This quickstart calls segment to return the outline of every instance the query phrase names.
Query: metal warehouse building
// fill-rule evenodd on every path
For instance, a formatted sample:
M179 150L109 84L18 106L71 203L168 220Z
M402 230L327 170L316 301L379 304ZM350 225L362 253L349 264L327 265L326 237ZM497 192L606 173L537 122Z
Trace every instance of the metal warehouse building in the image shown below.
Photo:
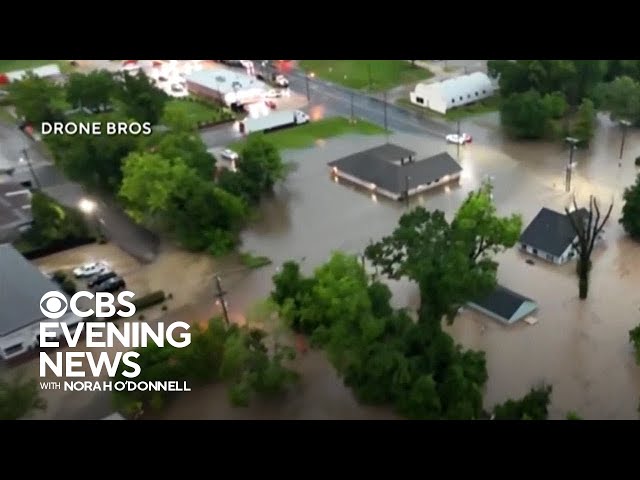
M450 109L475 102L491 96L495 93L496 87L491 80L485 73L480 72L476 72L471 74L452 78L439 82L417 84L414 91L410 93L410 97L411 103L444 114Z
M190 75L186 79L186 85L189 92L195 95L223 102L227 105L249 103L258 101L267 90L267 85L253 77L245 74L225 69L209 69L197 71Z

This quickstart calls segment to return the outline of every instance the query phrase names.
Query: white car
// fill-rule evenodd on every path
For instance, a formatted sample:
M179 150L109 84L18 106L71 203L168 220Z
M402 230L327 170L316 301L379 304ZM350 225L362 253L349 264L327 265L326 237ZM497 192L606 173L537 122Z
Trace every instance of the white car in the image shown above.
M238 160L239 156L236 152L230 149L226 149L221 152L221 157L224 159L232 161Z
M472 142L472 137L465 133L463 133L459 135L457 134L450 134L445 137L447 142L450 143L461 145Z
M109 271L110 267L106 262L100 261L98 262L92 262L86 263L74 269L73 273L76 278L88 277L105 273Z
M272 90L267 91L264 96L266 98L278 98L282 97L282 92L279 90L272 89Z

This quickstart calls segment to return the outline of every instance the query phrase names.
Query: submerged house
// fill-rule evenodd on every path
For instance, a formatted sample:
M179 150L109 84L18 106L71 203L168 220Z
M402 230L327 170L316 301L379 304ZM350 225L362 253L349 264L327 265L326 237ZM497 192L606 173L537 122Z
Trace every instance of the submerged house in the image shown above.
M472 308L504 324L510 325L526 318L538 309L537 303L533 300L517 293L502 286L498 285L494 291L488 295L467 304Z

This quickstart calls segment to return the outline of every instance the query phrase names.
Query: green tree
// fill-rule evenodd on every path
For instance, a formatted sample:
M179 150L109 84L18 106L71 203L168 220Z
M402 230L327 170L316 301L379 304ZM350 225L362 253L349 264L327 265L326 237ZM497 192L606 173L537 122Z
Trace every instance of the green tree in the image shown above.
M59 121L63 119L63 113L65 108L63 88L43 78L36 76L33 72L29 72L19 81L10 83L7 88L10 100L15 106L17 114L28 121L38 125L43 122L48 122Z
M246 209L241 200L222 190L200 176L196 170L190 167L182 160L170 160L156 153L133 153L125 160L123 170L124 177L119 194L126 204L127 212L138 222L174 233L176 237L186 248L194 250L207 250L216 255L228 251L235 243L235 235L237 228L246 216Z
M174 102L167 102L165 105L163 114L160 122L175 132L193 132L195 129L195 125L188 112L183 107L181 104Z
M122 163L124 158L138 146L138 138L127 135L54 135L46 137L46 141L53 154L56 163L70 179L82 183L90 189L102 190L112 193L116 193L122 180ZM107 114L101 116L102 131L106 131L106 122L113 121L123 121L123 117L117 114ZM95 121L95 119L81 117L78 121Z
M35 410L45 410L47 406L46 401L41 398L38 384L36 379L32 379L24 380L22 377L18 376L10 380L0 379L0 420L16 420L21 419L29 415Z
M140 123L149 122L155 126L160 120L164 111L165 105L168 99L168 95L154 85L148 76L141 71L136 75L124 74L117 93L117 97L120 101L127 116Z
M619 221L623 226L626 232L635 240L640 241L640 173L636 178L635 184L625 189L623 196L624 204L622 210L622 215Z
M630 340L634 348L636 361L637 364L640 365L640 325L630 331L629 334Z
M568 109L568 105L564 95L560 92L554 92L546 95L542 99L543 103L548 112L550 117L554 119L559 119L563 117L566 113Z
M494 406L493 418L497 420L546 420L548 417L548 407L551 401L552 387L547 385L543 385L536 388L532 388L529 393L519 400L507 400L505 403Z
M193 169L204 179L212 179L215 168L216 161L215 157L208 152L206 146L199 135L193 132L168 132L152 136L145 143L145 149L150 152L159 154L175 163L181 162Z
M505 99L501 104L500 110L501 122L508 133L516 138L527 139L538 139L543 137L548 130L548 123L551 116L550 110L538 91L532 90L522 93L515 93Z
M75 107L85 107L94 110L109 104L112 96L115 92L118 86L111 73L105 70L98 70L86 74L76 73L72 73L69 77L66 87L66 93L68 102Z
M634 122L636 125L640 120L640 83L627 76L617 78L611 82L602 86L599 93L599 104L603 110L609 111L612 119L625 119Z
M583 420L580 415L573 411L571 411L567 413L566 420L572 420L574 421L579 420Z
M32 193L31 204L31 212L33 220L32 228L27 232L26 237L33 243L39 245L46 245L52 242L63 240L69 238L85 238L89 236L89 229L84 218L80 212L70 209L59 204L43 193L37 191Z
M262 194L271 190L276 182L284 178L286 174L286 169L278 150L271 142L264 138L264 134L255 134L249 136L240 154L241 159L238 163L238 173L243 176L245 180L244 185L246 197L253 202L257 202Z
M577 112L577 117L571 133L572 136L578 139L584 144L588 144L592 138L596 127L596 110L593 101L587 98L585 98L582 102Z
M489 292L495 287L497 265L493 260L493 255L513 246L518 239L521 227L521 218L516 215L506 218L497 218L492 200L492 188L485 184L479 191L470 193L450 226L441 211L430 212L419 207L401 217L398 228L388 237L366 248L366 255L371 261L382 269L382 273L393 279L398 279L405 276L417 282L421 293L421 307L431 321L439 323L443 315L453 320L459 307L468 301Z

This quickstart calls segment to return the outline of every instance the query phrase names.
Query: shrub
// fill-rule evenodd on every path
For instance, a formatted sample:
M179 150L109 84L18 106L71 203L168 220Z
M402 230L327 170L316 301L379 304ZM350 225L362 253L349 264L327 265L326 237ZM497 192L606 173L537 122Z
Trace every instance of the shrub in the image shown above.
M162 302L166 299L164 291L156 291L149 294L133 300L132 302L135 306L137 311L144 309Z
M62 290L67 294L69 295L73 295L77 292L77 288L75 283L72 279L67 277L62 281L61 286Z
M167 305L162 305L161 310L163 311L167 311Z
M640 166L640 156L639 156L637 157L636 157L635 161L635 165L638 166Z
M52 280L61 285L68 276L67 273L61 270L58 270L52 273Z

